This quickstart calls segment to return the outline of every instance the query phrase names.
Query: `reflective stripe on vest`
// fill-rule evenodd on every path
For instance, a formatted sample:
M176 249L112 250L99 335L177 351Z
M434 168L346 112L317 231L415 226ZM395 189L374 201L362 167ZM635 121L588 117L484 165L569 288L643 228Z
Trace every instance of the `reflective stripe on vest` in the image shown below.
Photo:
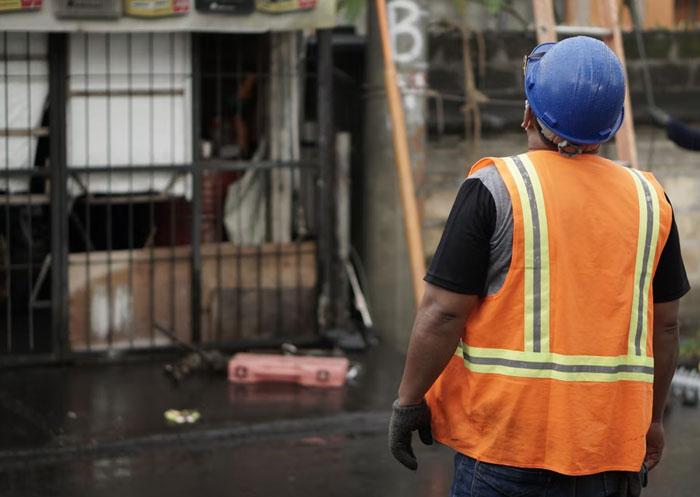
M461 341L455 354L464 359L464 366L474 372L533 378L546 378L567 381L613 382L623 380L653 382L654 360L646 355L646 345L648 325L648 295L658 239L660 207L656 188L637 170L627 169L635 183L639 201L639 223L634 281L634 294L630 320L627 356L600 356L552 354L549 347L550 291L549 242L544 196L536 169L526 154L503 159L516 185L523 214L524 246L524 351L471 347Z
M524 228L524 250L525 255L524 268L525 290L525 352L540 352L549 350L549 302L550 298L549 283L549 251L546 213L541 186L535 169L527 155L522 155L504 159L518 189L523 214Z
M638 171L631 169L626 169L634 179L639 199L640 223L638 234L633 307L631 311L628 350L628 354L646 355L646 347L648 324L648 295L659 232L659 219L660 209L656 190L650 182Z

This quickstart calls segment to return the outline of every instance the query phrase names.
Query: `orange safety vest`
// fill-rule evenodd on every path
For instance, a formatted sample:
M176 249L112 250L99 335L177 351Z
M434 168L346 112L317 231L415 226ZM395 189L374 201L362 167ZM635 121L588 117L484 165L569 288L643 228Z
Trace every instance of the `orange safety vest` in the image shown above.
M653 379L653 318L652 279L672 224L672 211L660 185L651 174L629 169L592 154L567 159L557 152L539 151L508 158L485 158L475 164L470 174L490 164L495 164L511 197L513 218L513 243L511 264L503 286L497 293L479 300L469 316L457 352L426 396L432 412L432 430L436 439L462 453L485 462L520 467L546 469L569 475L582 475L614 470L639 471L645 454L647 432L651 419Z

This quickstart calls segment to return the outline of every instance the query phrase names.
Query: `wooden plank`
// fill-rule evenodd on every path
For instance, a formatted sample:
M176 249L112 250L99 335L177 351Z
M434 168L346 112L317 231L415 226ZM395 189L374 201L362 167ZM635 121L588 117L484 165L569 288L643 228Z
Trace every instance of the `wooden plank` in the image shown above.
M84 98L91 97L108 97L112 98L117 97L144 97L167 96L184 96L186 92L182 89L146 89L144 90L134 89L128 90L77 90L69 92L69 97L80 97Z
M29 136L40 137L49 135L49 131L48 127L39 127L41 128L29 129L12 128L8 129L0 129L0 137L25 137Z
M172 248L166 247L108 252L74 253L69 256L69 336L72 350L81 350L102 350L108 348L108 334L112 334L112 349L141 348L171 344L158 330L151 330L151 321L170 330L183 341L189 342L191 326L190 303L190 245ZM316 244L312 242L277 244L265 244L259 247L207 244L201 246L202 260L202 340L207 341L224 341L305 331L315 333L316 313Z
M571 25L586 26L591 25L591 5L587 2L582 2L578 0L566 0L566 22Z
M555 31L555 23L553 5L552 0L533 0L533 8L538 44L557 41L557 35Z
M20 205L22 206L27 205L45 205L50 203L50 196L47 194L38 194L18 193L10 194L4 193L0 198L0 207L7 205L15 206Z
M626 162L633 168L638 169L638 162L636 142L633 119L633 115L629 90L629 85L626 85L625 100L624 104L625 108L625 117L622 125L616 136L616 143L618 154L618 160ZM597 5L604 25L612 28L613 35L604 38L605 43L614 51L622 63L626 75L627 75L626 64L621 30L618 17L618 5L616 0L598 0Z

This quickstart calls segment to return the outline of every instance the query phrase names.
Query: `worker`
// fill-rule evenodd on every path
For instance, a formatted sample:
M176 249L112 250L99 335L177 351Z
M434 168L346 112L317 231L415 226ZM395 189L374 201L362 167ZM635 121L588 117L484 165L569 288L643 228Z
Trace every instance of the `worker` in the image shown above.
M690 126L672 117L664 110L655 106L651 106L648 111L653 123L666 130L667 137L677 145L682 148L693 151L700 151L700 130Z
M664 447L663 413L678 354L678 301L689 289L671 205L654 176L619 165L598 155L599 145L615 136L624 118L625 78L621 62L605 44L587 36L538 45L525 60L524 79L527 101L522 126L527 133L528 153L504 158L485 158L476 163L460 189L427 275L425 292L416 314L404 370L389 429L389 446L395 458L412 471L419 466L411 445L413 430L426 445L434 439L456 450L451 496L586 496L639 495L646 471L658 463Z

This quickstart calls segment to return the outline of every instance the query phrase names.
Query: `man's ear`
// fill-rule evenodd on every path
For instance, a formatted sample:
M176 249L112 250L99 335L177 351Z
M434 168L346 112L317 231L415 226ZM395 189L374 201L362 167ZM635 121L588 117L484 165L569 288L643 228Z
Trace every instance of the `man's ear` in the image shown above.
M523 121L521 124L522 128L527 130L531 125L533 116L532 111L527 100L525 102L525 108L524 112Z

